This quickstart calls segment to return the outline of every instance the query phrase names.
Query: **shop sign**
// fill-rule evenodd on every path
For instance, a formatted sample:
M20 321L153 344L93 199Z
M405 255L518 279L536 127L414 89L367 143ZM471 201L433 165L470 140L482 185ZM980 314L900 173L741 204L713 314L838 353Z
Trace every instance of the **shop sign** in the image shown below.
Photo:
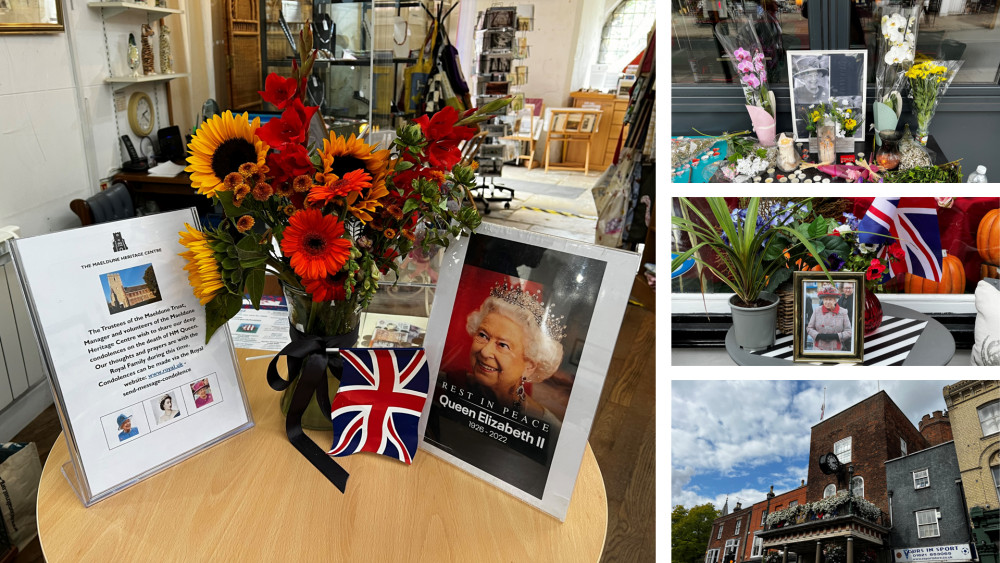
M894 562L898 563L944 561L971 561L974 557L974 553L968 544L951 545L898 549L894 550Z

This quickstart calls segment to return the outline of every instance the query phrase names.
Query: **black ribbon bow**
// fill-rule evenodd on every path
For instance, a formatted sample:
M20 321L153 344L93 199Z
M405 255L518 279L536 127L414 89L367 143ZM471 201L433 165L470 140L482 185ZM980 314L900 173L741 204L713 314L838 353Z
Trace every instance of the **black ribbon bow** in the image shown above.
M270 387L277 391L284 391L301 375L293 395L286 418L286 433L291 444L333 484L343 493L346 489L346 484L349 474L323 450L312 441L304 432L301 425L302 416L314 394L322 412L329 416L331 412L327 368L339 381L342 371L342 360L337 353L327 354L327 348L348 348L356 345L358 334L358 326L349 334L326 337L303 334L293 326L290 330L291 341L270 362L267 372L267 381ZM283 379L276 368L280 356L285 356L288 370L288 380Z

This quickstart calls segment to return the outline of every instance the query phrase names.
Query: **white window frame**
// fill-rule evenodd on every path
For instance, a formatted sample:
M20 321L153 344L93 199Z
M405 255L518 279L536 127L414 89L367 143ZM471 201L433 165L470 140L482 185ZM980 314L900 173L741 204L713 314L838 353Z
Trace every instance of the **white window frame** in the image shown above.
M851 480L851 490L855 497L865 498L864 491L864 481L863 477L859 476L854 476ZM855 482L860 483L860 496L856 491L856 487Z
M982 433L984 437L996 434L1000 431L1000 400L994 400L986 403L977 408L977 413L980 423ZM987 419L983 418L983 411L989 407L997 409L995 415ZM994 428L988 434L985 423L988 419L992 424Z
M765 525L766 518L769 512L765 509L766 510L762 511L762 515L760 525L763 526Z
M797 500L793 500L789 502L788 507L789 508L799 505Z
M928 488L930 485L929 472L929 468L923 468L925 469L917 470L912 472L914 485L915 490L924 488ZM926 479L926 483L922 485L918 483L918 479Z
M707 554L706 553L705 563L716 563L718 559L719 552L720 550L718 548L709 550Z
M824 489L823 498L827 498L836 495L836 484L829 484Z
M907 444L905 440L901 437L900 438L900 444L903 457L904 456L908 455L907 448Z
M734 535L739 535L742 521L742 518L736 520L736 527L735 525Z
M940 537L940 527L936 508L915 511L915 516L917 525L918 537L920 539L938 537ZM923 535L921 531L921 526L928 526L933 524L936 527L937 533L933 534ZM925 522L921 523L920 518L921 514L929 515L933 517L933 522Z
M722 552L724 555L729 553L729 547L734 545L734 561L740 561L741 559L739 556L739 551L740 539L730 539L727 540Z
M720 523L719 526L719 528L717 534L717 539L721 539L723 531L724 525L724 523Z
M758 534L754 534L753 542L751 554L751 558L757 557L761 556L762 548L762 538Z
M849 436L834 443L833 452L841 464L851 463L852 445L852 437ZM841 457L846 451L846 459ZM838 452L838 447L841 450ZM846 443L846 448L844 447Z

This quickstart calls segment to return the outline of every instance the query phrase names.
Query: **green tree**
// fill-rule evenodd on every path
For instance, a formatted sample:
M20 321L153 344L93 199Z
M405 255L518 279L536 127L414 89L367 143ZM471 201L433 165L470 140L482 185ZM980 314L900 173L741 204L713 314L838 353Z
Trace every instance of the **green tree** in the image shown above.
M151 290L157 300L161 298L157 282L152 266L148 266L143 275L143 279L146 283L147 287Z
M671 552L673 561L680 563L703 563L714 521L720 514L712 504L703 504L688 509L681 505L676 505L671 513L672 536Z

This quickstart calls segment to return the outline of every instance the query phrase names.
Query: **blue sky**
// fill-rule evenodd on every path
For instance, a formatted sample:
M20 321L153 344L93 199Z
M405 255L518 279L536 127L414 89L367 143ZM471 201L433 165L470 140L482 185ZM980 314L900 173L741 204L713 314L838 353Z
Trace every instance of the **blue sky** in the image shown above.
M730 510L739 499L744 507L764 499L772 484L777 495L800 485L801 479L806 479L811 426L820 422L820 412L826 387L825 419L884 389L915 426L923 415L946 409L941 388L955 381L908 380L904 381L829 381L751 380L729 381L687 381L673 380L671 391L671 505L683 504L687 507L711 502L720 510L728 494Z
M142 265L118 271L121 277L122 283L124 287L128 287L145 284L143 277L145 271L151 264L147 263ZM111 297L110 288L108 284L106 274L100 277L106 301L110 302Z

